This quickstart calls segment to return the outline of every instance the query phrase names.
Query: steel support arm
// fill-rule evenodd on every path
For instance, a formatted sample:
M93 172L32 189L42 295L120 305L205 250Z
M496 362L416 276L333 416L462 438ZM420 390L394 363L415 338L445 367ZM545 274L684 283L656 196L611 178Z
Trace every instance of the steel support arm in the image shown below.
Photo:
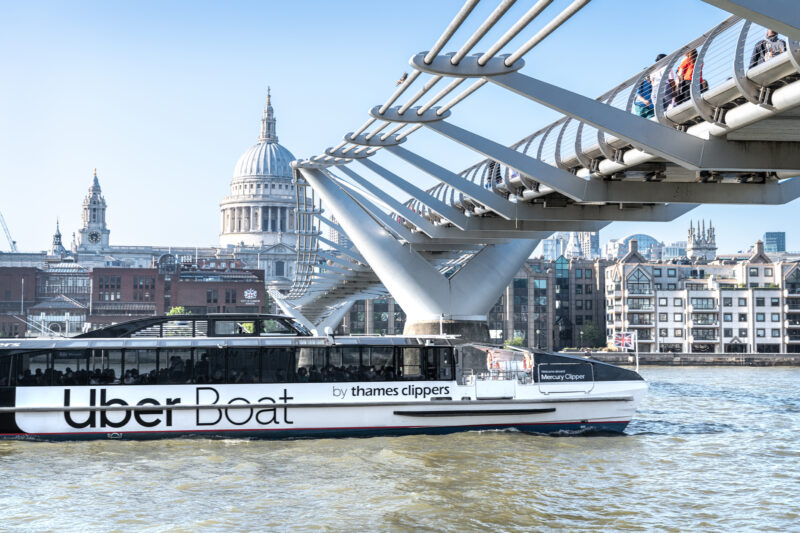
M712 137L706 140L633 114L601 102L519 73L513 72L487 78L492 82L534 101L585 123L612 134L636 147L692 170L710 169L715 170L766 171L798 170L800 159L797 155L797 146L793 143L770 143L755 149L746 143Z
M466 223L468 219L462 212L434 197L425 191L416 187L368 158L356 160L376 174L380 176L412 197L428 206L431 210L435 212L455 226L464 229Z
M800 42L800 4L795 0L702 0L705 2L774 30Z
M515 205L495 193L456 174L400 146L386 146L385 150L404 160L413 166L443 182L479 203L494 211L503 218L510 219L516 218L515 211ZM437 125L439 122L425 124L430 127Z

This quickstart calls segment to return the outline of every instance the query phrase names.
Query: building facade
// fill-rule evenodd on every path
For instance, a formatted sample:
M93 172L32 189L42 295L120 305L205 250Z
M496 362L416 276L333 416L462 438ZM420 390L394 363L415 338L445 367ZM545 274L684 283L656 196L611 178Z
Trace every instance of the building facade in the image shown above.
M669 352L760 353L800 353L800 261L772 261L765 253L763 243L758 241L752 256L743 261L685 262L655 263L647 261L634 247L622 261L606 268L606 309L607 338L610 343L615 333L626 331L636 331L641 351Z
M763 237L763 241L765 246L765 253L777 253L786 252L786 232L766 232Z

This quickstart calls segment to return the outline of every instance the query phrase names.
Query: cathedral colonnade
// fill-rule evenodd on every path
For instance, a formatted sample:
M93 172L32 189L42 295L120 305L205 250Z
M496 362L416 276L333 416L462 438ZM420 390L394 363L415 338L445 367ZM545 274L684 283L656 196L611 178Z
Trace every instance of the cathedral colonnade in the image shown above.
M243 206L239 207L223 208L221 226L224 233L274 232L289 232L294 230L294 217L293 208L286 206Z

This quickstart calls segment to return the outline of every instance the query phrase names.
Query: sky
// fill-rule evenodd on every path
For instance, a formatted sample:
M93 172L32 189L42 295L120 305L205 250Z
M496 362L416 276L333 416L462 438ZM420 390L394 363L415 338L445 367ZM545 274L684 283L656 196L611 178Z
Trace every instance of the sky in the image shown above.
M113 245L209 246L217 244L220 227L219 202L228 192L237 157L257 141L267 85L271 86L279 139L298 159L318 154L364 123L370 108L386 101L413 54L429 49L461 6L462 0L236 2L162 1L123 2L0 0L0 197L0 209L21 251L48 248L58 217L66 244L80 226L81 204L96 169L108 206L107 219ZM728 14L697 0L671 0L669 11L659 1L595 0L529 54L523 72L588 96L598 96L652 62L657 53L674 50L722 21ZM615 223L601 231L601 241L644 232L666 242L685 240L690 219L713 219L721 252L744 250L766 231L787 231L787 249L800 250L800 237L788 222L799 204L795 202L781 207L703 206L670 223ZM457 107L449 121L509 145L559 117L548 109L489 84ZM458 172L483 158L424 128L410 137L405 147ZM423 187L434 181L381 152L374 159ZM520 1L474 50L482 51L532 4ZM484 0L452 42L460 45L498 2ZM549 17L535 23L508 46L509 52L530 37ZM556 0L544 15L552 16L570 2ZM0 250L9 250L4 236L0 235Z

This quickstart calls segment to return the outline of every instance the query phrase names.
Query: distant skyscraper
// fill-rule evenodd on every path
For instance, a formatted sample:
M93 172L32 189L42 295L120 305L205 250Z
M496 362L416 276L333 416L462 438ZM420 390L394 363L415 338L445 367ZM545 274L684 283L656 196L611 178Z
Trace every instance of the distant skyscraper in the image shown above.
M786 232L766 232L763 237L766 253L785 252L786 250Z
M333 228L329 226L329 230L328 239L329 240L343 247L348 248L352 247L352 243L346 234L340 232ZM331 220L334 224L338 224L336 218L331 214Z
M708 230L705 226L705 221L700 221L695 229L692 222L690 222L687 245L687 257L691 259L696 258L701 258L710 261L715 259L717 248L715 238L715 231L710 220Z
M687 241L678 241L672 243L664 248L663 259L665 260L678 259L687 256Z
M591 259L598 258L601 254L599 236L599 232L579 232L577 235L583 258Z

